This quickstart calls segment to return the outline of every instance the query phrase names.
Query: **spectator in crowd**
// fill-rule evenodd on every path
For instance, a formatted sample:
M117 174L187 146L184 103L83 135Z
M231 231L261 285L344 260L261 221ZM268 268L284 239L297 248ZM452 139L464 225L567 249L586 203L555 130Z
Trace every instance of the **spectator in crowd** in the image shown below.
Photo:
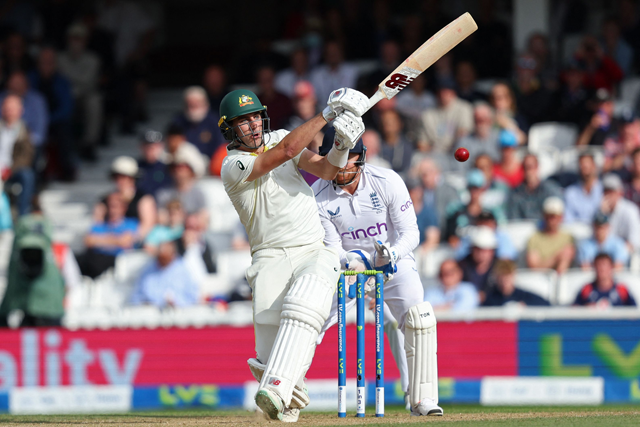
M36 160L48 134L49 122L49 115L47 105L43 96L35 90L29 88L29 84L25 74L21 70L11 74L7 81L7 89L0 96L0 103L9 95L15 95L22 99L23 107L23 112L22 119L26 124L30 134L32 144L36 149Z
M77 258L82 274L94 279L110 268L114 267L116 256L125 250L133 248L138 230L138 223L135 219L125 218L127 204L119 192L113 192L107 198L107 212L105 220L96 222L85 237L84 241L87 251Z
M473 232L471 238L472 248L470 254L458 262L463 272L463 281L472 283L479 293L481 303L485 300L489 282L490 273L496 261L495 251L497 243L494 231L487 227L476 227Z
M294 129L310 119L317 113L317 100L313 86L309 81L298 81L290 92L292 96L293 113L288 119L287 123L284 127L285 129L290 131ZM320 133L317 141L318 149L322 142L322 136ZM315 151L317 152L317 147Z
M566 208L564 222L571 222L579 221L590 224L601 203L603 194L603 187L598 175L598 171L593 154L584 151L579 157L579 171L580 181L570 186L565 189L565 198Z
M439 83L437 90L438 107L431 109L424 112L421 119L424 130L419 137L419 140L426 141L432 152L447 154L451 153L456 140L470 133L473 129L473 108L469 102L459 99L455 91L454 83L444 81Z
M166 134L166 153L164 153L162 160L168 164L172 163L174 157L179 150L191 153L195 157L196 154L201 154L202 160L206 159L206 155L202 154L195 145L187 141L185 130L182 126L173 123L168 128Z
M214 253L213 249L206 239L205 234L208 224L203 222L200 213L191 213L186 216L184 230L181 237L176 239L175 242L178 249L178 253L182 256L184 256L188 266L194 267L190 269L195 272L201 272L200 277L207 273L216 273L216 265L214 261ZM199 282L201 281L195 274L194 279Z
M483 154L489 155L493 161L498 161L499 157L498 139L499 131L494 125L495 121L494 111L487 103L477 103L474 107L474 129L472 133L459 139L454 148L465 147L470 153L468 162L474 162L478 155Z
M616 18L611 16L604 19L602 23L600 40L604 56L613 59L623 72L623 76L627 76L631 72L631 68L633 64L634 54L632 47L621 37L621 30Z
M156 213L156 204L152 195L146 193L136 186L136 179L139 170L136 160L127 156L118 156L112 163L110 172L110 176L116 186L116 191L121 197L126 206L125 214L125 218L135 220L139 228L136 236L136 240L144 238L154 226L157 220ZM94 219L103 220L108 213L108 195L102 199L102 201L94 208Z
M329 97L332 91L342 87L355 87L358 76L358 68L344 62L343 48L340 42L336 40L330 40L325 43L324 50L324 64L317 67L311 72L311 82L315 89L317 97L321 102L325 102Z
M380 46L376 67L373 71L363 76L359 79L358 86L365 94L373 94L377 89L378 84L391 74L402 60L400 47L397 41L390 39L386 39Z
M460 198L455 188L449 184L443 181L438 165L430 158L425 158L417 165L417 172L424 189L424 194L423 199L425 207L433 209L436 211L439 223L439 227L443 236L446 229L447 219L447 207L452 204L456 204L460 203Z
M611 232L610 220L608 216L599 212L595 217L593 223L593 235L591 238L582 240L578 244L577 256L579 265L585 270L590 270L593 266L593 261L598 253L605 253L609 255L613 261L616 269L621 269L628 265L630 256L625 241Z
M548 37L544 34L539 32L535 32L529 36L527 44L527 51L532 55L536 62L536 77L543 86L548 90L552 92L556 90L558 85L557 72L549 46L549 42Z
M34 61L27 51L27 44L23 35L18 32L12 32L6 36L3 45L3 59L5 75L10 75L16 72L25 72L32 69L35 65Z
M505 206L510 190L509 186L502 180L495 175L495 169L493 160L488 154L484 153L475 158L474 166L484 174L485 180L484 193L481 201L483 206L488 209L493 209L498 216L500 222L506 219L505 210Z
M607 138L604 143L605 161L603 168L603 172L613 171L618 172L622 172L630 165L633 151L640 148L640 120L631 110L621 115L618 120L618 130L617 135Z
M191 86L184 90L184 111L178 114L172 123L178 127L182 128L187 141L196 146L201 153L211 158L218 146L222 144L222 138L218 126L219 117L218 112L211 111L206 91L201 86Z
M276 73L274 84L275 90L290 98L294 98L294 89L297 83L303 81L309 81L311 77L309 71L309 65L308 56L304 48L297 48L292 53L290 57L290 67Z
M576 145L591 145L602 146L608 138L615 135L616 129L613 123L614 105L613 98L607 89L602 88L595 91L592 105L594 110L591 114L591 117L583 127L578 137Z
M206 208L206 201L205 196L201 189L196 186L197 179L203 175L206 167L201 157L195 153L180 147L173 157L173 161L170 166L170 171L174 181L174 186L159 191L157 197L158 206L161 211L165 209L170 201L176 199L180 201L184 209L187 214L197 214L204 228L208 223L208 214Z
M578 294L573 305L582 306L587 306L601 308L607 308L613 306L636 306L636 302L633 296L625 285L617 282L614 277L614 264L611 256L605 253L601 253L596 256L594 262L594 267L596 275L594 282L588 284L583 287Z
M380 154L382 145L379 133L376 130L366 129L362 136L363 143L367 150L366 153L366 163L381 167L387 168L391 169L391 165L389 162L382 158Z
M584 71L581 64L575 60L571 60L565 67L561 74L561 80L562 84L555 97L554 106L555 106L554 117L557 121L573 123L581 128L588 122L591 116L588 104L592 95L584 86Z
M421 118L424 112L428 110L436 107L436 98L431 92L427 90L425 73L416 77L407 88L399 93L394 99L396 99L396 110L404 117L408 120L408 131L415 135L421 126Z
M168 202L166 209L167 214L165 218L160 218L158 223L153 228L144 239L144 250L155 256L159 244L165 241L172 241L180 238L183 234L186 215L178 199Z
M416 214L418 227L420 235L419 248L423 253L427 252L437 247L440 241L440 232L438 220L435 210L431 207L426 207L423 200L424 191L417 178L411 178L405 181Z
M494 175L508 184L511 189L515 188L522 183L524 177L524 173L522 165L518 158L516 150L518 143L516 135L512 132L507 130L502 130L499 135L498 139L501 150L500 162L494 165Z
M199 287L191 277L191 272L182 258L178 254L175 244L170 240L159 244L156 260L144 269L138 281L131 299L131 305L152 305L159 308L176 307L185 307L197 304L199 300Z
M632 158L632 164L628 171L626 171L627 181L624 188L624 195L625 199L629 200L634 203L640 208L640 148L633 151Z
M473 103L480 101L484 101L487 97L483 94L475 89L476 77L476 73L474 65L468 61L460 61L456 66L455 77L457 89L457 94L460 99Z
M256 78L258 89L256 94L264 105L269 105L269 116L272 129L281 129L286 124L287 120L292 114L292 103L290 98L276 90L274 85L275 71L273 67L269 65L264 65L257 69Z
M16 225L14 240L11 253L7 275L7 285L0 309L0 327L8 327L8 316L12 311L21 310L24 314L20 327L61 326L61 320L64 313L63 303L65 292L65 286L63 278L55 262L55 258L52 249L52 241L53 227L50 221L43 216L41 212L22 216Z
M623 198L624 187L622 182L618 175L612 174L608 174L603 177L603 183L604 193L600 209L601 212L609 216L612 235L613 234L624 240L628 248L631 253L640 249L640 210L634 203Z
M94 53L87 49L88 33L87 28L81 24L74 24L67 30L67 50L58 55L58 67L62 75L70 82L76 111L76 117L82 128L82 134L79 146L79 154L83 159L91 161L97 160L96 148L101 135L104 116L102 95L99 88L99 82L101 75L101 65L100 58Z
M491 105L495 111L495 119L496 123L500 128L510 130L516 134L520 143L524 143L526 139L526 132L528 132L530 124L527 118L522 113L517 110L516 98L510 86L507 83L501 82L496 84L492 87L489 99Z
M439 311L449 310L453 312L467 312L478 307L479 303L479 296L475 286L468 282L463 282L463 274L462 270L456 261L452 259L447 259L441 263L439 271L439 282L437 286L428 288L425 293L425 301L429 301L434 309Z
M13 192L13 183L19 184L18 193L13 195L16 197L18 214L23 215L29 213L32 199L35 189L35 174L32 168L34 152L29 133L25 124L21 119L23 112L22 100L18 96L9 95L2 100L0 127L0 169L2 181L6 181L8 191Z
M485 300L482 306L502 306L513 303L525 306L550 306L549 302L543 298L531 292L516 288L516 274L517 266L515 262L510 260L498 260L495 264L492 270L492 278L494 283Z
M481 200L485 190L486 181L484 176L480 170L476 169L472 169L467 175L467 187L469 194L469 200L467 204L461 202L457 204L450 204L447 208L446 225L444 238L454 249L458 247L460 236L464 234L467 227L474 226L478 217L483 210Z
M543 218L543 204L546 199L550 197L562 198L562 190L553 180L540 180L538 159L535 154L529 153L524 156L523 165L524 178L522 184L513 189L509 196L506 206L507 214L508 218L514 220L528 219L539 220Z
M549 116L549 108L551 105L551 94L545 87L541 85L536 75L538 65L534 56L529 53L525 53L517 59L515 72L516 100L519 110L524 116L528 124L530 125L547 120Z
M560 229L564 211L564 204L560 198L556 197L549 197L544 202L542 208L544 221L543 228L532 235L527 244L526 259L528 268L547 268L554 269L560 274L564 273L570 266L575 254L573 238L569 233L565 232Z
M57 53L52 47L42 48L38 57L37 68L29 74L30 87L40 92L44 97L48 106L49 118L49 143L55 147L57 155L57 161L61 168L58 177L65 181L74 181L78 166L78 161L74 143L72 122L74 111L74 102L70 82L57 70Z
M607 55L596 38L590 35L585 35L575 53L575 58L581 63L585 70L585 85L588 89L597 90L603 88L612 91L615 85L619 83L624 76L623 71L613 58Z
M488 227L494 231L496 238L496 258L501 259L517 260L518 256L518 252L513 243L511 238L508 234L498 227L498 224L494 214L488 210L484 210L476 217L475 224L476 227ZM460 260L468 256L471 249L471 235L473 231L471 231L462 236L459 244L455 252L455 259Z
M147 130L141 135L140 140L142 156L138 160L137 188L141 193L153 196L154 198L159 190L172 186L172 181L167 164L162 159L164 150L162 133L154 130Z
M203 87L207 93L210 109L215 112L219 111L219 108L221 101L225 94L229 92L227 84L227 80L226 73L223 67L219 65L211 65L204 70L203 77Z
M380 116L381 134L383 142L381 152L381 157L391 164L392 169L400 174L407 172L411 164L413 148L402 131L404 126L400 115L394 110L390 109L382 112Z

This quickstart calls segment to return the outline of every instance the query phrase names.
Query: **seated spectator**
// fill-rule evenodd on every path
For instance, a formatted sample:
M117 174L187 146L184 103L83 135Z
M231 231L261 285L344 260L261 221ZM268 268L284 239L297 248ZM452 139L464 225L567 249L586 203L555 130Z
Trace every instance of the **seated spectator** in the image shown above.
M562 197L562 189L552 180L541 180L539 174L539 166L538 159L535 154L529 153L524 157L522 164L524 175L523 183L513 189L509 195L506 205L506 209L508 218L513 220L528 219L538 220L542 219L543 205L544 201L550 197Z
M624 198L632 202L640 209L640 148L635 150L632 155L632 164L627 175L627 181L624 187Z
M421 117L424 112L428 110L436 107L436 98L426 87L426 78L424 73L416 77L407 88L399 93L394 99L396 99L396 109L407 121L407 126L408 132L415 135L421 127Z
M615 135L616 128L613 124L614 102L612 95L607 89L598 89L594 94L592 101L593 110L590 114L590 119L583 126L577 140L576 145L591 145L602 146L606 139Z
M450 310L454 312L467 312L478 307L479 303L479 297L478 292L473 284L462 281L463 273L460 267L454 259L447 259L440 264L438 286L429 288L425 291L425 300L431 303L432 307L436 310Z
M355 87L358 76L358 68L352 65L345 63L343 45L337 40L328 40L324 46L324 64L318 66L312 70L310 80L315 89L316 95L319 101L323 105L328 100L331 93L335 90L342 87Z
M30 87L40 92L44 97L48 106L49 118L49 144L55 147L56 159L60 169L57 175L59 179L66 181L74 181L78 166L78 158L74 143L73 128L74 101L70 82L58 71L56 50L50 47L46 47L40 50L37 63L37 68L29 74Z
M596 275L594 282L586 285L579 291L573 305L603 308L607 308L611 306L636 306L636 302L626 286L615 281L614 276L614 264L612 259L608 254L602 253L596 256L594 262L594 267Z
M517 156L516 149L518 143L516 137L516 135L509 131L504 130L499 133L499 143L501 150L501 155L500 162L494 165L494 174L496 178L501 179L507 183L512 189L521 184L524 178L524 173L522 165Z
M0 127L0 165L1 179L7 182L7 189L16 197L18 214L23 215L29 213L32 199L35 189L35 174L32 168L34 153L34 149L26 125L20 118L23 113L22 101L18 96L10 95L2 100ZM18 184L17 194L13 193L14 189L12 184Z
M624 240L612 233L610 223L609 217L599 212L595 217L593 223L593 237L583 240L578 243L578 263L584 270L588 270L592 268L594 259L598 253L605 253L609 255L613 261L616 269L621 269L628 265L630 256L626 246Z
M501 82L496 84L492 87L489 99L491 105L495 112L495 121L498 126L503 129L510 130L518 136L518 140L521 145L526 139L526 134L529 130L530 124L525 116L517 110L516 98L510 86L507 83Z
M418 138L419 144L424 143L429 144L431 152L446 154L451 154L455 141L470 133L473 129L473 109L471 104L466 101L459 99L455 91L455 83L444 80L438 84L437 95L438 105L435 109L430 109L424 112L421 118L424 130Z
M587 152L585 152L579 155L579 172L580 180L578 183L571 185L565 189L565 198L566 208L564 222L573 222L580 221L588 224L592 221L601 204L603 193L603 187L601 182L598 177L598 170L593 155Z
M282 129L293 112L291 99L287 96L277 91L274 85L275 71L273 67L269 65L264 65L259 67L256 73L256 79L258 87L257 95L262 103L268 106L269 111L270 125L271 129Z
M176 307L185 307L197 304L199 300L199 291L198 286L192 278L189 270L183 259L178 254L175 244L170 241L159 244L157 259L143 271L138 281L131 300L131 305L152 305L159 308Z
M180 255L185 257L185 260L189 266L193 266L192 271L202 271L201 275L208 273L216 273L217 267L214 261L214 251L205 237L205 233L207 229L207 224L203 224L200 214L188 214L185 220L184 231L181 236L174 241ZM194 275L194 279L198 280Z
M487 210L483 210L478 216L475 221L475 227L487 227L491 229L495 232L497 244L496 247L496 257L499 259L503 259L516 260L518 257L518 252L514 245L510 236L504 231L498 227L496 219L493 213ZM460 260L465 258L470 253L471 245L471 236L467 233L461 237L460 242L455 252L455 259ZM471 235L474 232L470 230Z
M226 74L224 68L218 65L211 65L204 70L203 77L203 86L207 93L211 111L219 111L219 107L223 97L229 92Z
M382 140L383 141L381 153L382 158L391 164L393 170L401 174L408 171L410 166L413 152L413 148L407 139L403 131L403 124L400 115L394 110L389 109L382 112L380 116Z
M614 171L621 172L630 167L632 152L640 147L640 119L632 112L627 112L621 115L618 121L618 132L616 136L606 139L604 143L605 161L603 168L603 172Z
M535 58L536 64L536 77L545 88L552 92L557 90L558 82L557 70L554 63L554 56L551 52L549 44L549 38L544 34L540 32L535 32L529 36L526 50Z
M125 218L132 219L138 223L139 228L136 239L143 239L147 234L155 225L157 220L156 213L156 204L153 196L144 192L136 186L136 178L138 174L138 164L134 158L126 156L119 156L112 162L110 174L111 179L115 182L116 191L122 198L126 206ZM108 214L107 201L108 196L105 196L94 209L94 218L100 220L104 220L105 215Z
M380 156L381 146L381 141L379 133L377 131L368 129L364 132L362 136L362 140L364 145L367 149L366 156L366 163L381 167L387 168L391 169L391 164Z
M479 293L481 302L484 301L488 287L490 273L496 261L496 257L495 250L497 246L497 241L494 231L487 227L476 227L471 235L471 251L469 255L458 262L463 272L463 281L472 283Z
M422 184L424 191L423 199L425 207L434 209L436 211L442 238L446 232L447 219L447 209L449 205L458 205L460 202L460 198L455 188L449 184L443 181L438 165L430 158L425 158L417 165L417 172Z
M516 60L515 75L515 88L518 111L526 118L526 122L530 125L548 120L550 113L549 109L552 101L551 92L545 87L541 85L536 75L537 74L538 64L534 56L529 53L524 53ZM524 131L528 131L528 129L523 129L519 126Z
M516 284L515 273L517 269L516 263L510 260L500 260L495 263L492 272L493 286L482 306L503 306L509 304L516 303L523 306L550 306L549 302L543 298L531 292L516 288Z
M489 155L493 161L498 161L499 157L498 138L499 134L499 130L494 127L494 112L488 104L484 103L477 103L474 108L474 131L470 134L459 139L455 146L456 149L460 147L467 148L470 154L468 162L474 162L478 155L483 154Z
M141 193L151 195L155 198L159 190L170 187L173 182L167 165L163 158L164 150L162 133L152 130L148 130L140 136L140 147L143 155L137 160L138 164L138 175L136 186Z
M549 197L544 202L542 208L544 221L543 228L532 235L527 244L526 260L528 268L547 268L554 269L560 274L564 273L570 266L575 254L573 238L569 233L560 230L564 208L564 204L560 198L556 197Z
M180 126L172 123L167 130L166 135L166 151L161 160L168 164L172 164L174 156L178 150L188 152L195 157L195 154L200 154L204 160L209 158L201 153L196 146L187 141L185 130ZM226 144L225 147L225 152L226 150Z
M604 193L599 211L609 216L612 235L613 234L624 240L630 253L640 249L640 209L632 202L623 198L624 187L621 180L618 175L612 174L608 174L603 177L603 187Z
M206 92L201 86L191 86L184 90L184 111L178 114L173 121L174 124L183 129L184 134L187 141L196 146L200 152L209 158L211 158L217 149L223 142L221 133L218 126L219 117L218 112L211 110Z
M85 237L84 242L87 248L86 252L77 258L82 274L94 279L115 265L116 256L125 250L133 248L138 229L138 222L134 219L124 217L128 206L119 192L113 192L107 198L107 213L104 221L96 222Z
M554 116L558 121L572 123L582 128L584 124L589 122L591 115L588 105L592 94L584 86L584 71L581 64L575 60L571 60L564 68L561 75L562 84L560 90L556 94L554 103L555 109Z
M597 90L603 88L612 91L617 84L623 79L624 75L623 71L613 58L607 55L604 51L596 38L591 35L585 35L575 53L575 59L581 63L585 69L585 85L588 89Z
M174 181L174 186L159 191L157 198L158 207L161 212L167 208L169 202L173 200L179 200L183 208L188 215L192 214L196 214L200 219L202 226L206 228L208 224L208 214L206 208L206 202L204 193L196 185L197 179L203 175L206 166L199 155L181 147L175 154L172 162L170 166L170 171Z
M458 62L455 68L455 77L457 89L457 94L459 98L468 102L473 103L480 101L484 101L487 97L483 94L475 89L476 79L476 71L474 65L469 61L462 61Z
M173 200L168 203L166 208L167 214L167 220L161 219L161 223L155 225L145 238L144 241L144 249L154 256L160 243L166 241L172 241L178 239L183 236L186 216L179 200Z
M290 60L290 67L276 73L274 84L275 89L286 96L293 98L296 84L302 81L308 81L310 80L308 56L304 48L298 48L291 53Z
M7 275L7 285L0 309L0 327L8 327L7 318L12 311L21 310L24 314L20 327L61 326L61 320L64 313L63 305L65 293L65 286L63 278L56 264L52 248L52 241L53 227L50 221L44 217L41 212L22 216L16 224L15 235Z
M83 159L93 161L97 160L96 148L101 136L104 117L102 96L99 90L101 67L100 58L94 53L87 49L88 37L88 29L83 25L78 23L69 27L67 31L67 50L59 54L58 61L60 73L70 81L77 114L82 125L82 135L79 146L80 150L80 155Z
M616 18L612 16L604 19L601 28L601 38L600 40L604 55L614 60L623 72L623 76L628 76L631 70L633 64L634 54L633 48L621 36L621 30Z
M494 210L499 217L498 219L501 223L505 218L506 201L510 192L509 186L501 179L495 175L495 166L493 161L488 154L481 154L475 158L474 166L482 172L485 178L485 192L482 197L481 203L485 208Z
M409 179L405 181L407 186L412 203L416 214L418 227L420 235L419 248L422 252L427 252L437 247L440 241L440 231L436 211L431 207L426 207L423 200L424 191L418 179Z

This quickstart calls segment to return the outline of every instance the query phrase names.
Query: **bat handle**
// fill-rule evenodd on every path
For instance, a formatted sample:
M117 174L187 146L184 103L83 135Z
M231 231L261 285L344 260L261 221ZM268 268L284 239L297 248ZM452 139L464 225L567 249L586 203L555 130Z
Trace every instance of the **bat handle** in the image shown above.
M369 101L369 105L367 109L363 114L363 115L368 111L382 99L386 97L385 96L383 92L379 89L378 89L372 97L370 97Z

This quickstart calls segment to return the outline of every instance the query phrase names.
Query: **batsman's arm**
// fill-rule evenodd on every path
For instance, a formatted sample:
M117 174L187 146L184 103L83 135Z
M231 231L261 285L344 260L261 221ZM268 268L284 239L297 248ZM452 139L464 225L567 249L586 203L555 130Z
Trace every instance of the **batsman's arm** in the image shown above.
M398 174L393 173L388 177L386 194L388 198L387 203L389 214L391 221L399 236L393 246L398 253L398 260L412 252L419 245L420 237L415 211L408 191L406 186Z

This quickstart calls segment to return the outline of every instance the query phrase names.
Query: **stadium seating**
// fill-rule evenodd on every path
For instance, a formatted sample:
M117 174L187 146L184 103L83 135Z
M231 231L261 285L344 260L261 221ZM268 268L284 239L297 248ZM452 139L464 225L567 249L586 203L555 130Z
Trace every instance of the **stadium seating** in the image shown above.
M591 238L593 234L593 229L591 225L585 223L579 222L574 222L570 223L564 223L561 227L562 230L567 232L571 234L576 242L582 240Z
M561 150L573 147L578 137L578 130L577 126L567 123L549 122L535 124L531 127L528 134L528 147L531 152L537 153L544 147L552 147Z
M440 265L445 259L452 258L454 254L454 250L449 245L441 244L441 245L425 254L420 253L417 250L416 257L416 261L418 269L420 275L429 278L437 277L439 271Z
M207 207L210 215L210 224L209 229L214 232L229 232L233 231L238 220L237 213L224 189L221 179L215 178L207 178L199 180L197 184L205 195Z
M556 302L560 305L571 305L574 301L579 291L584 285L593 281L595 276L594 271L587 271L579 269L570 269L559 277L557 288L558 288Z
M640 77L631 77L623 80L620 85L620 99L624 104L633 108L636 104L640 95Z
M531 292L545 299L551 303L555 303L556 297L557 274L555 270L547 269L520 269L516 271L515 283L517 288Z
M244 278L245 271L251 264L251 253L248 251L230 251L219 253L217 257L217 273L209 276L201 288L201 294L205 296L209 296L228 295L233 289L239 280Z
M601 170L604 164L605 159L603 149L600 147L589 146L588 148L584 148L572 147L564 149L560 152L562 170L566 172L578 172L578 163L579 157L582 152L588 152L593 154L596 165Z
M521 252L525 250L527 243L530 238L536 231L538 227L537 221L533 220L513 220L515 221L510 221L505 224L500 226L500 229L507 233L518 252Z

